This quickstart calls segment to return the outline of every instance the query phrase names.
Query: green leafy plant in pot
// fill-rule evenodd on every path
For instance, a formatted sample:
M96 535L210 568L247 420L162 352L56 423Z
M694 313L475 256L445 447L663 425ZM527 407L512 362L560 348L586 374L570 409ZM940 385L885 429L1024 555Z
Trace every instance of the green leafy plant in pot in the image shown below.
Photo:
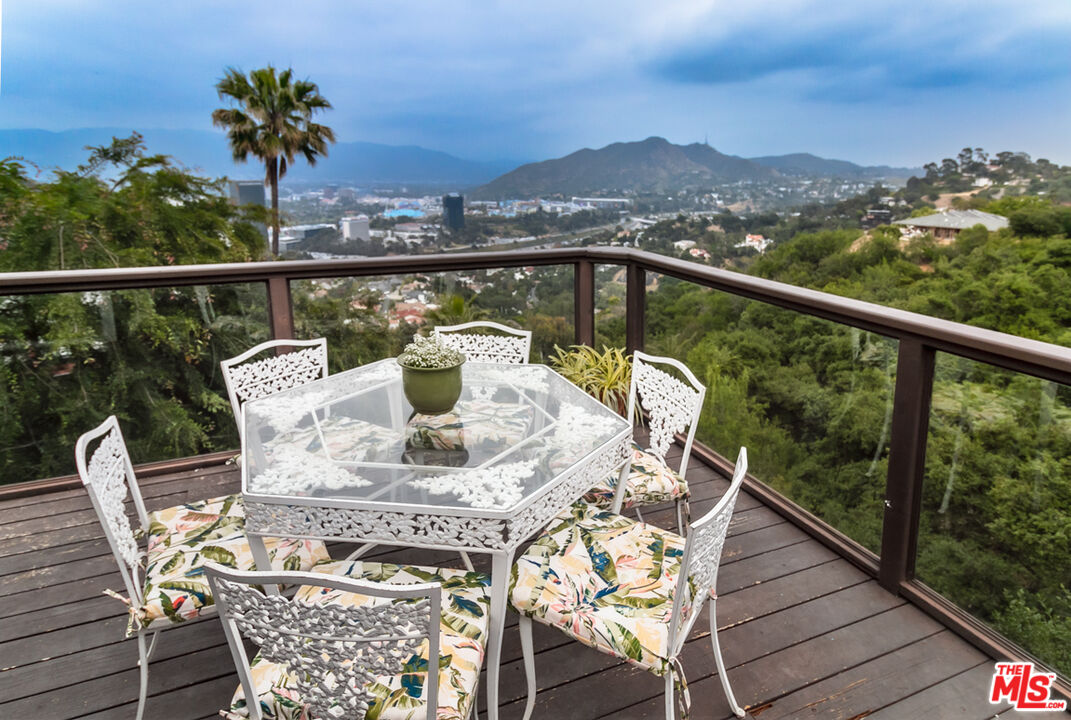
M461 367L465 361L465 356L460 352L444 344L439 338L417 336L396 359L401 368L403 389L406 398L417 412L428 415L442 414L452 409L460 396L462 385Z
M621 348L611 348L604 346L601 353L589 346L581 345L571 345L569 350L565 350L555 345L556 354L550 358L550 365L565 378L622 416L626 414L631 377L631 358Z

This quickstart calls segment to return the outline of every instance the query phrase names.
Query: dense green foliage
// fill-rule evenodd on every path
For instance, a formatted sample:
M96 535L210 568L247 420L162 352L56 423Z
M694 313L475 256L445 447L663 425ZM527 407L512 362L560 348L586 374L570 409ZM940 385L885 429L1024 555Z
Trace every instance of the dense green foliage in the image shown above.
M218 362L267 337L264 288L235 286L31 295L0 298L0 465L5 483L73 472L75 438L113 412L119 416L137 462L193 454L207 450L235 447L237 435L219 373ZM264 237L224 198L220 184L186 173L161 156L146 156L137 135L91 151L89 161L75 172L59 172L53 182L34 182L19 163L7 161L0 165L0 271L15 271L259 260L263 253Z
M668 278L655 278L647 298L647 350L683 359L709 387L698 437L731 458L739 445L748 445L755 474L873 551L879 551L897 347L893 340ZM1071 675L1071 591L1071 388L939 353L932 405L917 573L925 582L1066 673ZM885 226L863 236L858 229L801 234L749 263L749 272L764 277L1064 345L1071 345L1071 242L1062 233L1046 237L1018 236L1014 227L991 234L978 225L944 246L928 236L904 243L898 230ZM599 340L621 342L624 336L619 283L601 272ZM1010 212L1064 212L1046 201L1008 203ZM646 232L673 235L681 224L669 222Z

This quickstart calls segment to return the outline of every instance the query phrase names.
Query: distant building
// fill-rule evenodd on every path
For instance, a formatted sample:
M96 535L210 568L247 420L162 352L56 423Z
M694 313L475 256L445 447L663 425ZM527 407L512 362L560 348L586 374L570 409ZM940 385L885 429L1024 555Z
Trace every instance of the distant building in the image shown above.
M901 226L903 235L910 236L930 232L935 239L953 239L962 231L980 224L990 231L1000 230L1009 226L1008 219L1002 216L975 210L947 210L930 215L900 220L896 221L892 224Z
M692 240L681 240L673 243L675 249L681 252L688 250L695 247L696 242Z
M268 207L264 182L259 181L229 181L229 198L231 203L236 206L253 205ZM271 237L267 225L258 222L253 224L266 240Z
M631 207L632 201L626 198L610 198L588 197L572 197L571 202L575 205L581 208L600 209L613 209L618 208L623 209Z
M368 216L363 214L358 216L343 217L340 222L340 228L344 240L349 241L362 240L366 242L370 241L371 237L370 230L370 222Z
M754 249L760 253L764 253L767 248L773 241L758 234L748 234L742 242L736 244L734 247L739 248L750 248Z
M268 205L266 199L265 186L262 181L229 181L230 190L229 195L232 204L239 206L252 204L267 207Z
M445 228L452 231L459 230L464 228L464 199L462 195L456 193L452 193L442 197L443 217L443 224Z
M864 215L861 221L861 225L863 229L871 229L884 224L888 224L891 220L891 211L883 208L869 208Z

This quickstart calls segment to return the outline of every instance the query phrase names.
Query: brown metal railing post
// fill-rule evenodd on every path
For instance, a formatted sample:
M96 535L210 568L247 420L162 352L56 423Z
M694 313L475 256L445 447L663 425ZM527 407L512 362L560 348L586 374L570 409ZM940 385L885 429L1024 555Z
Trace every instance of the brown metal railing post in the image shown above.
M929 417L935 364L935 351L918 340L901 338L899 345L888 467L878 582L888 591L898 594L901 583L914 577L923 486Z
M627 266L626 273L626 349L628 353L644 349L645 322L646 278L645 268L633 263Z
M280 275L273 275L267 280L268 310L273 338L294 338L293 310L288 277Z
M595 338L595 294L594 263L587 260L579 260L574 267L574 311L575 343L583 345L594 346Z

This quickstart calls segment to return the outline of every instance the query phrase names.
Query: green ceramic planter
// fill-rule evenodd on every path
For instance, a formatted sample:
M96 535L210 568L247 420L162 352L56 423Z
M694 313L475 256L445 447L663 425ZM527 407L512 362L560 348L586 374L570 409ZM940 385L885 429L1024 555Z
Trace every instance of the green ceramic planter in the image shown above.
M407 400L417 412L428 415L442 414L451 410L459 399L462 387L462 377L461 368L465 361L463 360L455 366L444 368L423 368L409 367L401 362L403 391Z

